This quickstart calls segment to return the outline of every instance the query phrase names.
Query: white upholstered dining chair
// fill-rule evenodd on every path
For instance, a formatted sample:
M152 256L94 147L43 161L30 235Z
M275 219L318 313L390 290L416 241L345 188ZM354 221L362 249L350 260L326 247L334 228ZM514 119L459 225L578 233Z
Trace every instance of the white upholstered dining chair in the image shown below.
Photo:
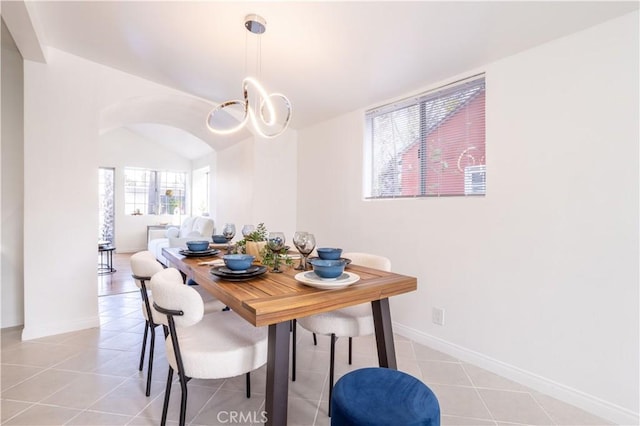
M170 366L167 381L161 421L161 425L165 425L174 369L178 373L181 390L180 426L185 425L187 402L187 383L191 378L204 379L221 379L246 374L247 382L247 397L250 397L250 378L249 373L265 364L267 360L267 328L253 326L232 311L223 311L205 315L202 299L191 286L177 285L173 267L155 274L151 279L154 295L154 308L159 312L166 315L169 333L165 341L166 356Z
M316 333L330 336L331 341L330 354L330 367L329 400L330 402L334 381L335 343L338 337L349 337L348 360L350 365L352 361L352 338L355 337L371 335L375 333L374 327L371 303L361 304L297 319L293 324L292 380L295 381L296 349L296 323L300 324L305 329L313 333L314 345L317 345ZM353 252L354 253L344 253L342 256L351 260L353 264L364 266L386 271L391 271L391 263L388 258L373 254ZM329 402L328 412L331 416L331 407Z
M150 390L153 362L153 358L155 342L155 328L164 321L158 312L153 309L150 301L151 295L149 291L151 277L165 268L156 260L154 255L148 251L141 251L132 255L130 259L130 264L133 278L141 293L142 305L142 311L145 322L145 327L140 357L139 370L142 371L143 367L148 334L151 332L150 339L148 364L147 373L146 396L150 396Z
M146 396L150 396L150 390L152 374L155 342L155 330L158 325L167 325L166 318L153 309L153 305L152 286L150 282L151 278L157 273L164 270L164 266L157 261L154 254L149 251L141 251L132 255L130 259L130 264L133 278L141 293L142 305L142 311L145 322L145 327L140 358L139 369L141 372L143 368L147 339L150 331L149 351L147 373ZM224 309L225 305L211 297L204 304L206 313L220 311ZM173 274L181 280L183 279L177 270L174 270Z

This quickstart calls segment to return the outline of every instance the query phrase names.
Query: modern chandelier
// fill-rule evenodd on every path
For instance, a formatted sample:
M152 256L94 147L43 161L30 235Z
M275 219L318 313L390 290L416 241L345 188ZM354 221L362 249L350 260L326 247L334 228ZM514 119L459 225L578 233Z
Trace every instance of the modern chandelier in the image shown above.
M241 129L250 121L256 133L260 136L266 138L273 138L283 133L288 126L291 116L291 104L288 98L280 93L268 93L257 78L247 76L242 83L243 99L230 100L222 103L211 110L207 118L207 126L211 132L222 135L231 134ZM242 116L238 124L228 128L221 128L217 126L214 120L224 108L235 108L240 110ZM245 17L244 27L251 33L259 36L266 31L266 20L257 14L250 14ZM258 37L257 62L259 71L261 67L261 46L260 41Z

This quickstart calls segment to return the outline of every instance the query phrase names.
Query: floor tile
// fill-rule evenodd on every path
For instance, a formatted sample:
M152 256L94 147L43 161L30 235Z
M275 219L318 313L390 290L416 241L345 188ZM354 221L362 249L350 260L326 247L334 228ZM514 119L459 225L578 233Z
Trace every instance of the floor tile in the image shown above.
M36 404L14 417L4 424L8 425L17 425L34 426L41 425L45 426L58 425L62 425L80 413L82 411L67 408Z
M106 349L119 350L136 351L139 353L142 343L142 338L143 336L137 333L122 332L109 339L104 340L99 343L99 347Z
M441 426L474 426L493 425L497 424L491 420L477 419L446 415L441 415Z
M36 367L19 365L10 365L4 364L0 366L1 390L3 391L43 371L44 369L40 367Z
M492 420L492 416L475 389L470 387L466 387L445 385L429 384L428 386L434 393L438 399L442 415L447 415L486 420Z
M123 319L116 316L111 318L115 320L107 322L103 325L101 325L101 329L112 331L125 331L134 327L138 327L144 324L144 319L132 319L134 318Z
M30 402L38 402L67 386L69 382L80 376L80 373L49 369L42 372L2 392L2 398Z
M140 297L138 292L101 297L98 301L105 326L26 342L21 341L21 329L1 330L2 424L139 425L157 425L160 419L168 367L161 328L156 329L156 344L151 397L144 396L148 361L146 356L142 373L138 369L144 324L140 310ZM522 424L605 425L612 424L582 410L531 390L519 384L396 334L395 343L398 368L425 382L435 393L440 403L443 425L492 425L501 426ZM242 415L249 425L262 418L266 380L266 366L252 373L252 398L245 397L245 376L216 380L190 380L189 385L188 419L193 419L193 425L230 424L231 414L237 421ZM297 327L297 381L289 383L289 426L313 425L329 426L328 408L329 336L317 336L318 346L313 345L312 333ZM335 380L350 371L365 367L377 367L378 361L374 336L363 336L353 340L353 365L348 364L348 338L338 339L336 346ZM180 387L175 374L168 425L177 425Z
M375 355L376 354L369 354L368 356L356 355L354 353L352 360L352 364L348 364L348 360L347 357L341 358L335 360L335 382L343 375L349 372L362 368L375 367L379 367L379 361Z
M396 357L401 357L411 359L416 359L416 357L412 342L405 340L396 341L394 345L396 353ZM374 354L375 352L375 345L374 348Z
M376 353L376 345L374 336L365 336L357 337L353 338L352 348L352 352L354 355L369 356L373 353ZM413 356L413 349L411 349L411 353ZM397 353L398 357L400 354L398 351ZM348 345L348 339L346 339L347 343Z
M397 359L397 364L398 370L402 371L422 381L423 381L421 368L420 370L418 363L415 359L410 359L399 357Z
M94 373L110 375L115 375L125 377L133 377L146 378L146 365L141 373L138 369L140 356L140 352L135 352L121 352L112 359L104 363L93 370Z
M145 392L146 382L141 379L128 379L109 393L90 406L88 410L118 414L135 416L142 412L164 389L164 384L159 382L152 382L150 398L145 396Z
M553 424L553 422L538 403L534 400L530 393L526 392L507 391L483 389L478 389L479 394L490 411L494 419L499 422L508 422L525 424L530 425L548 425Z
M24 402L20 401L4 400L4 398L1 402L0 417L0 423L4 424L6 421L20 413L33 405L32 403Z
M113 337L120 333L116 331L111 331L99 328L90 328L92 329L83 330L75 333L64 341L64 343L78 346L96 348L100 342Z
M440 361L444 361L459 362L456 358L436 350L414 342L413 345L415 354L417 360Z
M421 371L422 377L425 383L429 385L434 384L456 385L465 386L471 386L472 384L464 369L460 363L436 361L416 361Z
M99 374L82 374L62 389L41 401L41 403L71 408L86 409L100 399L112 391L126 380L122 377L98 375Z
M51 344L28 342L24 342L19 345L12 346L8 349L2 351L2 364L12 364L42 367L50 367L68 358L81 352L85 348L71 345L65 345Z
M250 376L251 380L251 394L258 394L264 396L266 389L266 366L264 366L251 372ZM217 382L219 382L223 390L231 391L246 392L246 376L245 374L229 378L222 381L214 381L213 386Z
M66 425L93 426L123 426L128 424L134 417L107 413L88 411L84 411L79 414L68 422Z
M79 372L90 372L102 366L106 363L121 355L122 351L98 348L85 348L82 352L67 359L55 365L54 368L60 370L67 370Z
M263 396L255 395L248 399L243 392L227 391L221 389L215 393L215 397L208 401L193 420L193 425L217 425L240 424L254 424L254 420L261 421L264 402ZM175 415L170 417L170 419L178 419ZM240 422L241 418L246 421ZM189 395L189 400L191 399L191 395Z
M140 416L138 416L134 418L126 425L131 426L158 426L159 422L158 421L153 419ZM167 421L166 424L168 426L175 426L180 424L176 421Z
M298 348L296 356L296 370L306 370L321 373L326 373L329 371L330 353L328 352L315 350L308 347L306 348Z
M289 381L289 398L296 398L312 400L319 400L322 394L323 388L325 384L325 380L327 374L304 370L297 371L295 382Z
M326 416L326 414L318 414L318 400L307 400L296 398L289 398L288 404L287 423L293 425L315 425L316 416Z
M545 395L536 392L532 392L532 397L540 404L556 425L579 425L583 426L590 425L610 425L614 424L581 409Z
M502 390L507 390L526 391L527 389L525 386L483 369L467 363L463 363L462 365L465 371L470 378L475 387Z

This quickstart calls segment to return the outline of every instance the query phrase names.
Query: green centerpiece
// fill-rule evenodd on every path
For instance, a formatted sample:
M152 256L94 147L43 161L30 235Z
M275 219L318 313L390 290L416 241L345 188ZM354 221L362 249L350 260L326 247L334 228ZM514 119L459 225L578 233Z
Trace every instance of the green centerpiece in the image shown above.
M287 254L287 248L285 247L277 251L272 250L267 243L269 233L264 223L259 223L255 229L241 240L236 243L236 252L248 254L255 256L256 260L264 265L272 268L277 271L282 262L290 267L294 262Z

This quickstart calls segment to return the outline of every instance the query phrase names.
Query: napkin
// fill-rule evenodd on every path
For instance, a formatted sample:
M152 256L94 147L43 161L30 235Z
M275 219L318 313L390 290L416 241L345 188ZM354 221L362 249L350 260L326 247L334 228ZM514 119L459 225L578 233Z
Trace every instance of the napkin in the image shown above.
M223 266L225 265L224 260L220 259L216 259L216 260L200 262L198 264L199 266L204 265L219 266Z

